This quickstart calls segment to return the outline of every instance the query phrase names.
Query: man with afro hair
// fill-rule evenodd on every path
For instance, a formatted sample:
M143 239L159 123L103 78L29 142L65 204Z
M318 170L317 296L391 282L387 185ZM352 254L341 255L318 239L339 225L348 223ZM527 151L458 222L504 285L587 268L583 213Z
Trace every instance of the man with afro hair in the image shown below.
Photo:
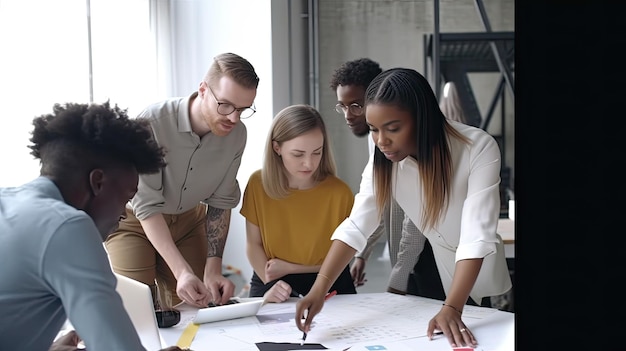
M382 70L378 63L368 58L361 58L351 61L347 61L335 70L330 83L330 88L337 93L338 102L335 107L336 111L344 116L349 127L355 136L359 137L363 137L369 134L369 127L365 121L364 104L365 90L369 84ZM373 142L369 145L373 148Z
M117 226L126 204L137 190L138 175L158 172L164 165L164 152L154 140L146 122L129 118L124 110L105 104L55 104L52 113L35 118L30 147L32 156L40 160L41 168L39 177L20 186L0 188L0 308L6 317L0 319L0 350L47 350L76 349L81 337L88 350L145 350L116 290L117 281L111 269L103 241ZM75 330L53 344L55 338L68 318ZM180 350L177 346L166 350Z

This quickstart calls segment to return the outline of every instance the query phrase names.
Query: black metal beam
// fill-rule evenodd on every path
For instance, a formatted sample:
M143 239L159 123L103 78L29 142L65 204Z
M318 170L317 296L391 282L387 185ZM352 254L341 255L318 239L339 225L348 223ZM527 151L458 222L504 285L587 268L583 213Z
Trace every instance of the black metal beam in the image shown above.
M471 32L455 33L448 32L444 33L440 33L439 37L441 42L452 41L514 41L515 37L514 32Z
M497 63L499 68L504 77L513 97L514 95L514 83L512 75L510 70L508 66L504 64L504 60L502 57L501 51L494 41L490 41L490 45L492 49L494 57ZM475 0L475 3L478 10L479 14L487 33L491 33L492 31L482 0Z
M482 129L486 131L490 123L493 113L498 102L502 94L504 88L505 80L504 76L502 76L494 94L493 98L488 111L485 117L481 126L481 130ZM502 137L504 141L505 136L504 137L504 131Z

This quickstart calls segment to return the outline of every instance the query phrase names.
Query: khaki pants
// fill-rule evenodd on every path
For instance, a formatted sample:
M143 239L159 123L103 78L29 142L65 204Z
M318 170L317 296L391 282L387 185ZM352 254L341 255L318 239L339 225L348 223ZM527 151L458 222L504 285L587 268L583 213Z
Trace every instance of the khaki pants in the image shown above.
M182 301L176 294L176 280L169 267L148 239L139 221L127 207L125 220L120 221L118 229L106 239L105 243L111 262L113 270L117 273L139 281L150 286L156 308L166 308L174 306ZM181 214L175 215L163 215L171 233L173 241L196 275L202 280L208 251L208 243L206 235L206 220L207 206L200 203L197 207Z

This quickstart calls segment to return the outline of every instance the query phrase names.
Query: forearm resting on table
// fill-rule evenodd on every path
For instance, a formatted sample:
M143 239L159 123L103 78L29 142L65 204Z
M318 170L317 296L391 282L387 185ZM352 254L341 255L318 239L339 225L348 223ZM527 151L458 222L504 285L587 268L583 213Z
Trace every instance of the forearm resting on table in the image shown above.
M177 279L185 272L193 272L191 268L176 246L173 240L169 229L162 214L158 213L140 221L143 229L147 237L157 251L163 258L174 275Z
M482 265L483 259L479 258L480 259L469 259L461 260L456 263L455 270L450 289L447 295L445 303L454 307L460 310L462 310L476 281ZM477 304L480 304L480 301L476 301Z

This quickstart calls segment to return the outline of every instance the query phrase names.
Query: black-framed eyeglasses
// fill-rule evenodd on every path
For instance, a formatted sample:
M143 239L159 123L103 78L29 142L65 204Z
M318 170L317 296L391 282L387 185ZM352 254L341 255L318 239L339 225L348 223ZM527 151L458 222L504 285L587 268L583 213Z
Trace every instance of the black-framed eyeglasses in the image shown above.
M357 103L353 103L348 106L346 106L342 103L338 103L335 107L336 112L340 114L344 114L349 110L352 115L358 116L363 114L364 112L364 107Z
M220 115L227 116L231 114L236 111L240 113L239 116L240 119L245 119L251 117L256 111L254 105L251 107L236 108L235 106L230 103L217 101L217 98L208 84L205 82L213 97L218 106L217 107L217 111Z

